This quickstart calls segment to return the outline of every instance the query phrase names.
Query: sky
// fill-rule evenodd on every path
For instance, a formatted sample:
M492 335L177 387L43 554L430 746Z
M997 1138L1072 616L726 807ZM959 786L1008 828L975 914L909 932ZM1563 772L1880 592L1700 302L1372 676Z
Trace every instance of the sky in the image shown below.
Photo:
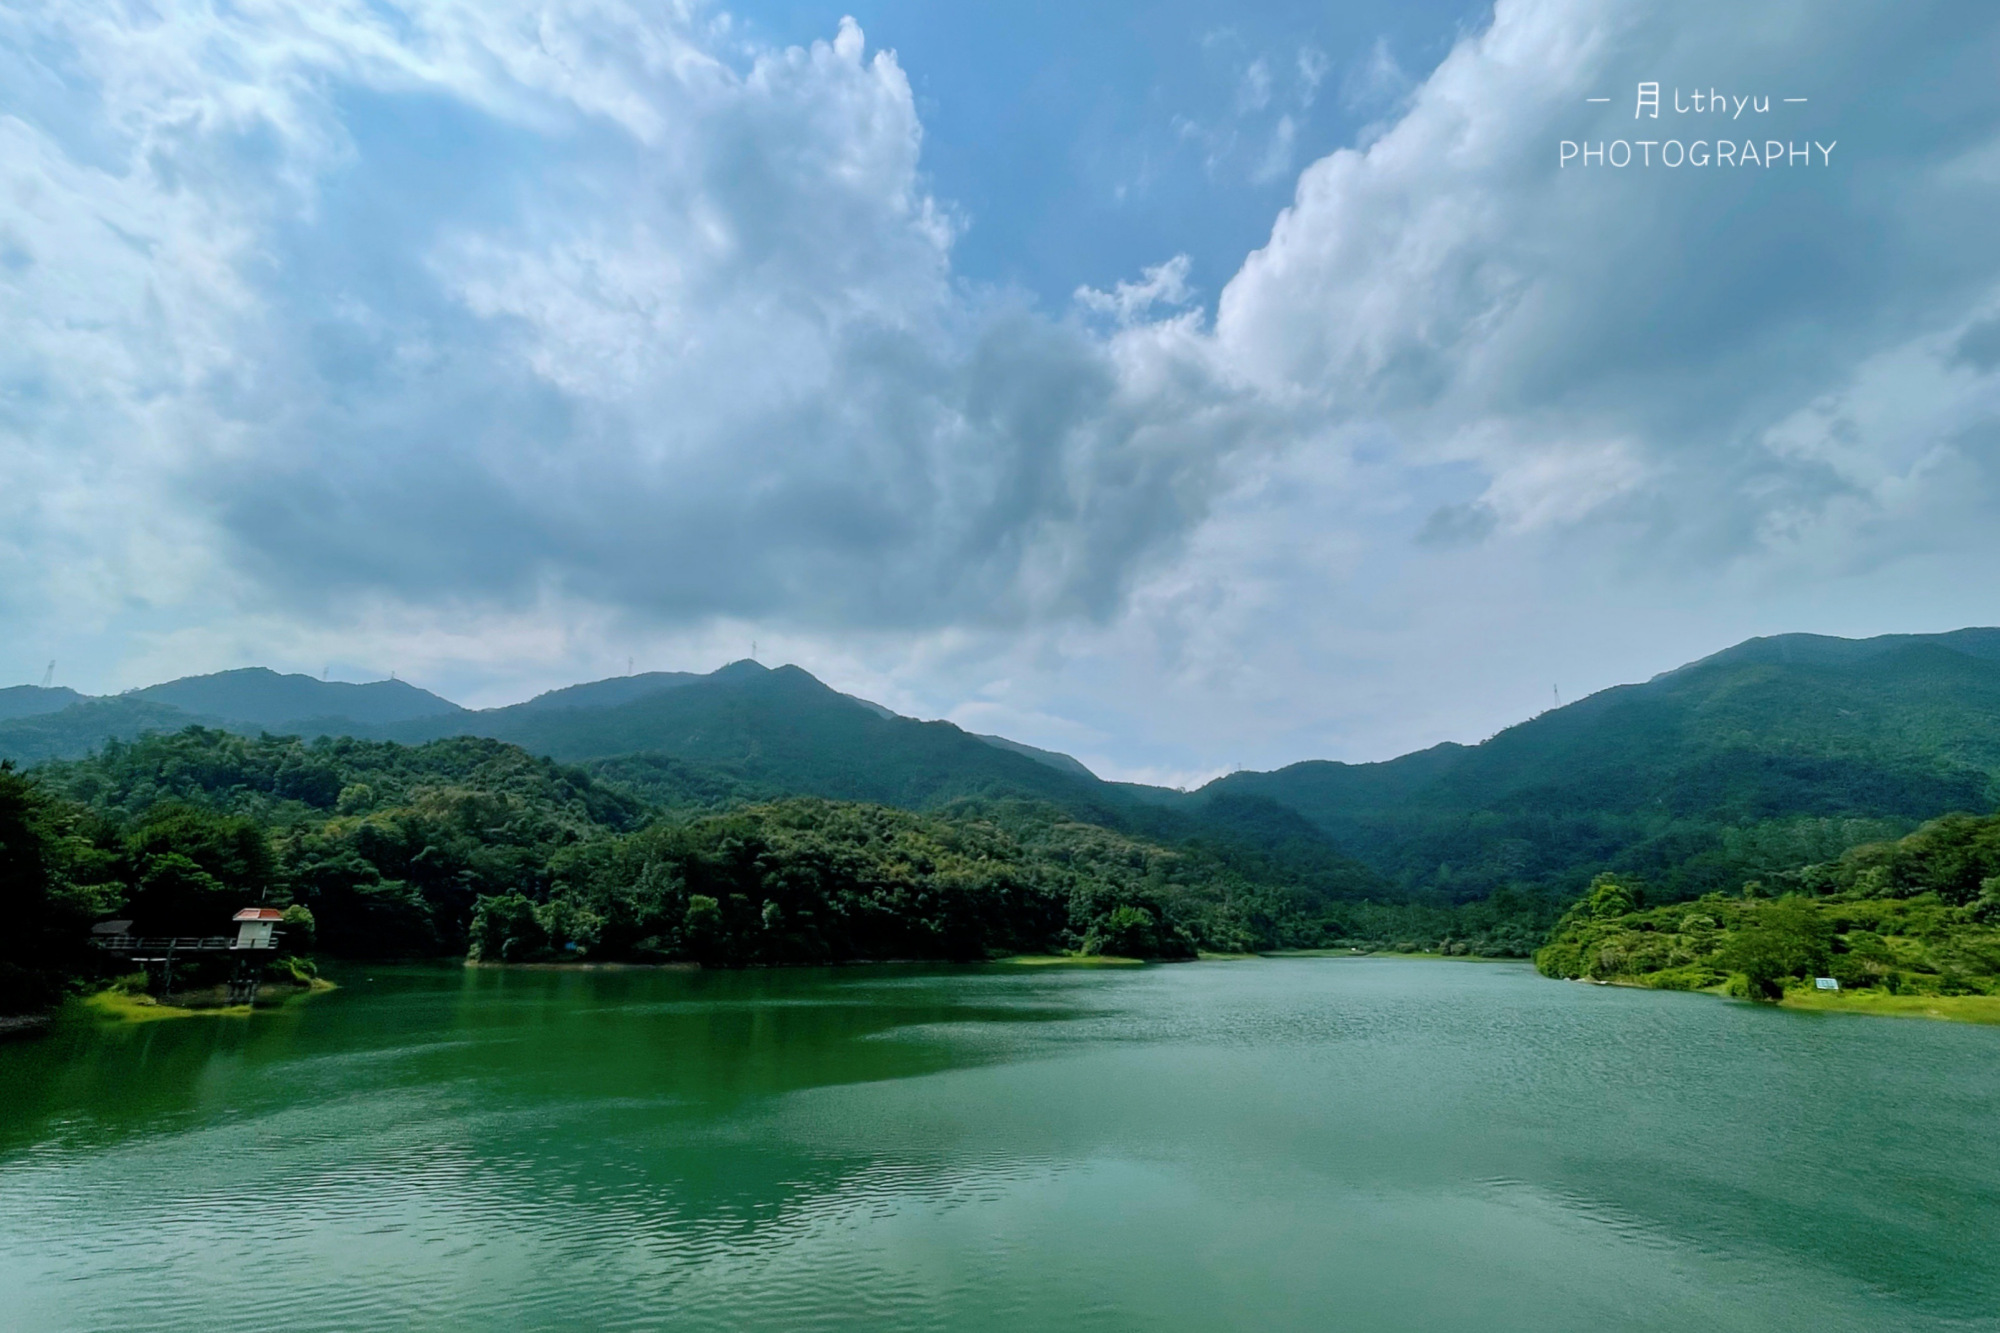
M251 664L359 681L395 674L476 707L633 669L707 670L753 652L903 711L1074 753L1105 776L1177 784L1309 758L1374 760L1446 740L1473 742L1561 700L1652 675L1757 634L1933 632L2000 620L2000 9L1984 1L1501 0L1497 3L915 3L325 0L315 5L24 1L0 9L0 678L102 692Z

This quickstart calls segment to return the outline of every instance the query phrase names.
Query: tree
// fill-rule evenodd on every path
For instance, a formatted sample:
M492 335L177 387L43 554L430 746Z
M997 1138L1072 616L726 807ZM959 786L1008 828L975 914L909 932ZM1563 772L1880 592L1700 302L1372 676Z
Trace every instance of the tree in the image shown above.
M1594 879L1585 901L1586 911L1591 918L1602 920L1628 915L1636 910L1640 895L1635 886L1614 874L1604 872Z
M15 772L11 763L0 762L0 921L0 1014L42 1008L59 998L67 980L95 966L86 942L89 923L117 909L124 897L121 887L108 876L113 857L101 851L80 829L84 813L44 792L37 783Z
M522 894L513 894L480 897L476 904L470 929L472 957L491 961L525 961L547 954L548 938L537 917L534 903Z
M225 815L192 805L172 803L154 808L126 840L132 876L138 887L131 904L137 926L149 934L210 934L222 932L236 909L265 902L277 884L276 864L264 829L250 817Z
M1750 997L1775 1000L1782 998L1787 978L1815 975L1827 966L1832 934L1831 926L1810 901L1792 894L1760 910L1720 951L1718 962L1723 968L1743 975Z
M712 961L720 956L724 942L723 919L718 901L710 896L695 894L689 897L682 930L683 939L690 954L697 959L705 962Z

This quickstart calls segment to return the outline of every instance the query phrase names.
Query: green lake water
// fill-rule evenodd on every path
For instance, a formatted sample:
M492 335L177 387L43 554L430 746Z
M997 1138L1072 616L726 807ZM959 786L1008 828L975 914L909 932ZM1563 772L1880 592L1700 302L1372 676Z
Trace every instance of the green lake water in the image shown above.
M343 972L341 989L265 1015L116 1027L69 1021L41 1039L0 1044L0 1326L10 1330L809 1329L1906 1330L2000 1327L2000 1029L1781 1011L1706 997L1545 982L1522 966L1379 959L1282 959L1119 970L891 967L740 973L515 971L388 967Z

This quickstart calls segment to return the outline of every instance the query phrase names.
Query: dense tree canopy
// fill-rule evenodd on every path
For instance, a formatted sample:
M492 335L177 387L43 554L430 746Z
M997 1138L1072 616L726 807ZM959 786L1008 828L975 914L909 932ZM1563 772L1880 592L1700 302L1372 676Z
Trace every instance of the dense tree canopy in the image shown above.
M1746 995L1772 999L1816 976L1830 976L1844 988L1933 995L2000 994L2000 815L1984 817L1951 816L1933 822L1901 840L1858 847L1836 860L1799 868L1765 882L1751 881L1740 894L1719 894L1648 908L1642 890L1612 875L1601 876L1588 896L1570 909L1536 962L1547 975L1690 989L1727 984Z
M251 738L195 726L177 734L108 744L91 759L48 763L26 777L8 771L7 891L25 905L16 916L62 936L62 950L17 949L52 962L14 988L13 1007L48 999L63 978L91 971L83 938L91 920L120 913L146 934L215 934L239 907L257 903L298 908L288 938L340 956L472 956L492 960L690 960L723 967L888 958L974 959L1028 950L1191 958L1196 952L1341 945L1527 953L1547 924L1547 904L1522 898L1454 908L1365 900L1366 873L1295 830L1296 816L1252 800L1230 815L1249 826L1268 825L1266 842L1231 836L1227 822L1176 842L1087 823L1042 800L964 797L930 813L807 797L774 799L768 789L656 755L603 762L596 773L539 758L502 742L463 737L413 746L348 739Z

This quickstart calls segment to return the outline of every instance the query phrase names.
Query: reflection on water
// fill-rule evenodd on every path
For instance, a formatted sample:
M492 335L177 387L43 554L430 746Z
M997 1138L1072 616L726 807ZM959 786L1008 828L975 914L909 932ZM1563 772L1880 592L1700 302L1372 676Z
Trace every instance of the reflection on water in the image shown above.
M43 1040L0 1048L0 1283L10 1328L1117 1328L1842 1329L1984 1327L2000 1301L1999 1031L1779 1012L1709 999L1544 983L1518 967L1375 960L1286 960L1105 972L919 967L737 973L519 971L378 967L342 975L343 989L271 1015L114 1028L65 1024Z

